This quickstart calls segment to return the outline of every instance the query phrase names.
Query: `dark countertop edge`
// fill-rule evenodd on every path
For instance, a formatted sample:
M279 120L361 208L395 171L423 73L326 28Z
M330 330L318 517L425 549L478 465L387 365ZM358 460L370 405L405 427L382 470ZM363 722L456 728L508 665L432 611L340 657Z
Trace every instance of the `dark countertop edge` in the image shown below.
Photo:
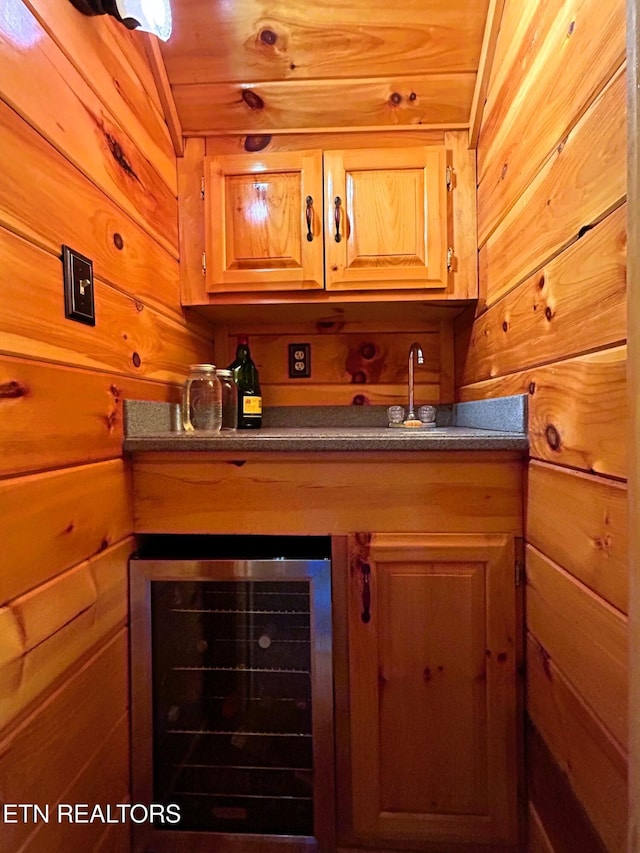
M125 439L124 450L129 453L152 452L220 452L228 453L287 452L415 452L468 450L479 451L507 450L512 451L526 451L528 447L527 437L520 433L516 433L449 427L445 435L441 432L417 435L394 434L351 436L311 436L287 435L284 429L281 435L221 436L209 437L161 434Z

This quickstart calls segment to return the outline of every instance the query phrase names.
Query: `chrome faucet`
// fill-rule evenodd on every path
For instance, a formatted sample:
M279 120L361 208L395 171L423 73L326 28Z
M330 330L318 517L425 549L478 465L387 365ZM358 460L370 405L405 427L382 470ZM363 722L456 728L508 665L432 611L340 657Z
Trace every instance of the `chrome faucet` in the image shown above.
M418 420L414 410L414 353L418 364L424 364L424 356L421 346L418 342L414 341L409 348L408 363L408 406L409 410L405 421Z

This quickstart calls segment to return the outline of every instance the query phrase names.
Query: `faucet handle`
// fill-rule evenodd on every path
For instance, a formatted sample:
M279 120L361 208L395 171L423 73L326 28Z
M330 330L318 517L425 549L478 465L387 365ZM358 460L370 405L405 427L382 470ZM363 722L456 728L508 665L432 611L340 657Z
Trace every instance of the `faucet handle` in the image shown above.
M404 419L405 415L405 411L403 407L398 405L394 405L387 408L388 421L390 423L402 423Z
M436 408L431 405L421 405L418 410L418 416L419 420L423 423L431 423L435 422L436 414Z

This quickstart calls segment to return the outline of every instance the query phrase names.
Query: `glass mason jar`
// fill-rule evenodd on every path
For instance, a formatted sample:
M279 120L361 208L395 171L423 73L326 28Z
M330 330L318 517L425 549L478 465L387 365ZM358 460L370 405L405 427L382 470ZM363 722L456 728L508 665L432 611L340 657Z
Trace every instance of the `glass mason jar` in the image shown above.
M217 375L220 380L222 388L222 430L237 430L238 390L232 371L228 369L217 369Z
M221 384L218 378L215 365L209 364L198 364L190 366L188 375L183 387L182 404L182 421L184 430L188 432L199 432L216 433L220 431L222 419L222 391Z

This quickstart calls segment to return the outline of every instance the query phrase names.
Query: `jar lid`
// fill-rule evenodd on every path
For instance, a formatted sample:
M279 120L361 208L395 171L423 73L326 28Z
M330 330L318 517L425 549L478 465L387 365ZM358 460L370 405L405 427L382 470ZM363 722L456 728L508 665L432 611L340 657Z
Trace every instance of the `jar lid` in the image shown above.
M194 364L189 366L189 370L193 372L197 371L199 372L203 372L216 373L216 366L212 364Z
M231 370L227 369L217 369L216 371L217 375L222 377L225 378L233 378L233 374Z

